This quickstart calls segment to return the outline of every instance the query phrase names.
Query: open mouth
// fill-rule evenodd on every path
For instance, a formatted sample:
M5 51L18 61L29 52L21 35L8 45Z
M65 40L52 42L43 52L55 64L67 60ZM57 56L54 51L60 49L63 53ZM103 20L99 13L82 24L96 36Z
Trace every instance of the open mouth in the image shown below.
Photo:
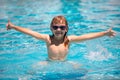
M58 35L62 35L64 33L60 32L56 32L55 34Z

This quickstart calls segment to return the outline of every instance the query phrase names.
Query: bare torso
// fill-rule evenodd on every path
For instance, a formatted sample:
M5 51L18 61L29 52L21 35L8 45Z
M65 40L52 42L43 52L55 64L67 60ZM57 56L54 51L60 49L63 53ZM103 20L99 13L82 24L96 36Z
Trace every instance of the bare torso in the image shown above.
M61 41L54 40L53 37L50 37L47 43L48 55L50 60L61 60L61 61L65 60L66 56L68 52L68 48L70 47L68 47L69 45L69 44L65 46L64 41L61 40Z

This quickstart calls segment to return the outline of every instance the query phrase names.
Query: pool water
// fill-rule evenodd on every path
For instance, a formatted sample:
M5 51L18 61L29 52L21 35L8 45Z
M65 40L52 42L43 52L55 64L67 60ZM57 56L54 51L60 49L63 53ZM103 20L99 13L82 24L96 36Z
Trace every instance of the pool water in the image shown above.
M37 1L31 0L0 0L0 80L119 80L120 78L120 42L120 1L118 0L35 0ZM52 18L57 15L61 15L65 16L68 21L69 24L69 28L68 35L80 35L93 32L104 31L108 29L112 26L113 28L116 32L117 33L115 37L111 38L105 36L103 37L92 40L86 41L79 43L75 43L71 44L68 55L66 61L62 62L57 61L53 62L48 62L48 64L46 65L41 65L38 63L46 61L48 57L47 53L46 44L42 41L36 39L32 37L19 32L14 30L7 31L5 27L6 24L9 19L10 21L16 25L31 29L40 33L47 34L52 34L50 30L50 23L52 19ZM70 63L68 62L71 62L75 64L75 66Z

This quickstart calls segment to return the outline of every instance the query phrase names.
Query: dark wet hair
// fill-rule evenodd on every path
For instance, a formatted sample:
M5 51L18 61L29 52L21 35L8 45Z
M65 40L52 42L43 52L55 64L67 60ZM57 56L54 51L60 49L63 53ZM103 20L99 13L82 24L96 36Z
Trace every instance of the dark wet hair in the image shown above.
M55 16L52 20L50 27L53 28L51 27L55 24L60 24L58 23L65 24L66 25L67 31L64 36L64 43L65 47L68 45L69 41L66 35L68 31L68 24L66 18L63 16ZM53 34L53 36L54 36L54 35Z
M68 31L68 24L66 18L63 16L55 16L52 20L50 27L51 27L55 24L60 24L58 23L65 24L66 25L67 31L65 34L66 35Z

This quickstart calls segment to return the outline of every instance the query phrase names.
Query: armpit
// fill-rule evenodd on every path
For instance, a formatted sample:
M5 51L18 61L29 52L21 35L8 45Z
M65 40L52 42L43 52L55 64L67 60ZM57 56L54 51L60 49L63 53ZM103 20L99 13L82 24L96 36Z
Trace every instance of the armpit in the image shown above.
M69 45L69 41L68 37L65 37L64 44L65 47Z

